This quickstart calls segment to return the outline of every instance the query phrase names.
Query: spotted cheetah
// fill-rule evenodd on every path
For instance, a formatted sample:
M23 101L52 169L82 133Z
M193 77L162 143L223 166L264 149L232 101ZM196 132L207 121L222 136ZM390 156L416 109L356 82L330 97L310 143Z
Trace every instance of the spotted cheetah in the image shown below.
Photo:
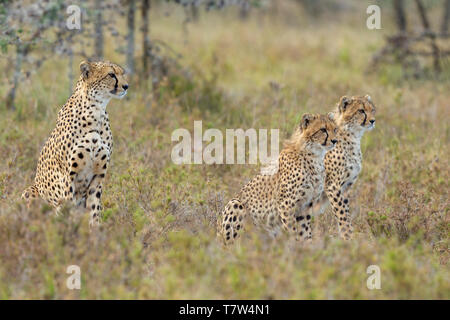
M333 150L327 153L325 157L325 168L326 172L325 191L320 200L315 206L314 211L323 212L328 203L331 203L333 213L338 223L339 234L341 238L348 240L352 238L353 229L350 217L349 207L348 192L350 188L355 182L361 170L362 164L362 155L360 147L360 142L363 135L366 131L371 130L375 127L375 107L369 95L362 97L358 96L350 97L345 96L341 97L336 109L330 115L335 121L338 127L338 142Z
M80 65L81 74L73 93L58 113L56 126L42 148L38 162L34 184L26 189L22 195L29 207L32 200L40 196L52 205L58 212L61 205L68 200L91 211L89 224L91 227L99 224L99 215L101 208L102 182L106 174L113 146L113 142L108 115L106 107L111 98L123 98L127 92L128 87L123 68L110 62L89 62L83 61Z
M311 239L311 214L308 213L323 191L325 176L324 159L326 152L332 149L337 142L336 137L336 125L331 119L323 115L305 114L302 118L301 122L290 139L286 143L278 158L278 169L272 174L259 174L246 185L242 189L225 207L218 222L218 236L226 245L231 243L237 238L243 227L244 218L249 217L255 225L260 226L275 237L281 231L286 231L297 240L306 240Z

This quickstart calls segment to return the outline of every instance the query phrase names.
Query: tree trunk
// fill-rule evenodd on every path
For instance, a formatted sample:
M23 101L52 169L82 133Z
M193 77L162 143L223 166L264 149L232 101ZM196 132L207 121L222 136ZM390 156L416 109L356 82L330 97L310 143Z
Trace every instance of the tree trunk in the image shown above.
M127 43L127 67L130 74L133 75L134 71L135 71L134 64L134 46L135 30L134 32L135 26L135 15L136 5L135 0L129 0L128 5L128 9L127 24L128 28Z
M394 0L394 9L396 18L396 22L399 30L401 33L406 32L407 24L406 16L404 8L404 1L402 0Z
M443 34L447 34L448 32L448 26L450 18L450 0L446 0L444 4L444 10L443 19L441 25L441 31Z
M143 0L141 9L142 23L141 31L142 31L143 48L143 52L142 61L143 68L142 77L147 78L149 74L150 52L151 49L149 35L149 16L150 4L151 6L150 0Z
M240 6L239 15L239 16L241 20L247 20L249 16L250 6L250 5L248 1L243 1Z
M95 17L96 15L95 22L95 58L98 59L102 59L103 57L103 48L104 44L103 35L103 29L102 8L102 1L100 0L95 0Z
M436 72L440 72L441 71L440 62L440 58L439 49L436 43L435 38L435 34L431 32L430 25L428 18L426 14L426 11L421 0L415 0L422 22L424 29L425 33L429 34L430 40L430 44L433 55L433 60L434 68Z
M9 92L8 93L6 99L6 108L10 110L15 110L15 101L16 93L19 83L21 72L22 63L26 53L26 49L25 46L20 43L19 42L16 46L16 59L14 68L13 81L13 85Z
M415 0L417 8L419 12L420 17L424 28L426 32L431 31L430 29L430 25L427 17L425 8L422 3L421 0Z
M192 3L191 6L191 12L192 20L193 22L197 22L199 19L199 11L198 6L194 3Z

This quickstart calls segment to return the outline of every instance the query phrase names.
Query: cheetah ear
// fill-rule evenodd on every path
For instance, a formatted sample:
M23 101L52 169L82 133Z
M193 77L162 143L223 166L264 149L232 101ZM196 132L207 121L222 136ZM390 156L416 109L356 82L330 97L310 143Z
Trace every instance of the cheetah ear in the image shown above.
M350 104L351 100L352 99L346 96L342 96L340 99L339 106L338 108L340 113L343 113L346 109L349 104Z
M310 123L314 118L315 117L311 114L304 114L301 121L300 125L300 129L302 132L307 129Z
M371 95L366 94L365 97L369 102L372 102L372 100L370 96Z
M89 76L91 70L91 66L89 62L87 61L82 61L80 64L80 68L81 74L83 78L83 79L87 79Z

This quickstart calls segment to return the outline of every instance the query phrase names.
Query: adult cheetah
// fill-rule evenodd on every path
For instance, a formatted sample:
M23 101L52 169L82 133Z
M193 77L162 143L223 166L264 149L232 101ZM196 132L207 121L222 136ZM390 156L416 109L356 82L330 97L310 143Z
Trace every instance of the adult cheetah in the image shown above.
M101 208L102 182L106 174L113 146L113 142L108 115L106 107L111 98L123 98L127 92L128 84L124 75L124 68L109 62L89 62L83 61L80 65L81 74L73 93L58 113L56 126L42 148L38 162L34 184L26 189L22 195L29 207L32 200L40 196L52 205L58 211L64 201L71 200L77 205L90 210L90 226L98 225Z
M278 158L278 169L272 175L259 174L254 178L226 205L218 222L218 237L222 239L225 244L229 244L237 238L243 227L244 218L249 216L255 225L261 226L275 236L283 229L299 240L311 238L311 216L308 212L315 202L319 200L323 190L325 176L324 159L326 152L332 149L336 143L336 125L331 119L323 115L317 115L305 114L302 118L301 122L290 139L286 143Z
M331 113L338 127L338 142L333 150L327 153L325 157L326 180L325 181L325 191L319 202L314 209L320 212L324 210L329 201L331 204L333 213L338 223L339 234L341 238L348 240L352 238L353 229L350 217L349 208L348 192L350 188L355 182L361 170L362 164L362 155L360 147L360 142L363 135L366 131L371 130L375 127L375 107L369 95L363 97L359 96L348 97L346 96L341 97L334 112Z

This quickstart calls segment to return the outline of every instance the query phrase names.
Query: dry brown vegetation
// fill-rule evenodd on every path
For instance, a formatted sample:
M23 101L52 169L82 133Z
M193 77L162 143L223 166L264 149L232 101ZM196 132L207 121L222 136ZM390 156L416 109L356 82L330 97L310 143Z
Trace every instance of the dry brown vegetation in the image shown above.
M126 100L112 101L108 107L115 145L104 194L104 221L99 232L88 233L88 216L67 206L58 218L44 202L38 202L29 211L20 199L21 191L32 182L40 148L54 125L57 111L67 98L68 81L63 70L67 62L62 59L51 60L21 86L14 111L7 111L0 105L0 295L4 299L75 299L186 298L195 299L236 298L287 299L310 298L337 299L426 298L449 299L449 141L450 91L447 66L441 79L404 80L399 66L386 66L375 73L363 73L371 56L383 42L383 32L365 29L365 12L325 24L306 23L302 20L283 19L276 15L252 15L248 21L240 22L226 13L209 13L183 31L179 11L166 18L156 8L152 13L152 38L163 39L183 55L182 64L192 70L200 70L205 80L192 83L177 75L169 76L161 85L160 98L154 101L146 83L134 83ZM237 246L224 250L215 239L215 219L222 207L259 169L255 165L174 165L171 160L171 132L179 127L193 130L193 120L203 120L203 128L280 128L284 138L288 136L304 112L328 112L343 94L355 95L370 94L377 107L377 126L362 139L364 162L362 172L350 198L356 238L352 243L338 240L335 223L328 212L313 221L313 243L307 247L282 240L273 241L251 229ZM82 274L81 290L68 290L66 268L71 264L80 265ZM381 290L368 290L366 269L370 264L381 267ZM107 59L120 63L124 58L106 49ZM0 86L0 94L8 89Z

